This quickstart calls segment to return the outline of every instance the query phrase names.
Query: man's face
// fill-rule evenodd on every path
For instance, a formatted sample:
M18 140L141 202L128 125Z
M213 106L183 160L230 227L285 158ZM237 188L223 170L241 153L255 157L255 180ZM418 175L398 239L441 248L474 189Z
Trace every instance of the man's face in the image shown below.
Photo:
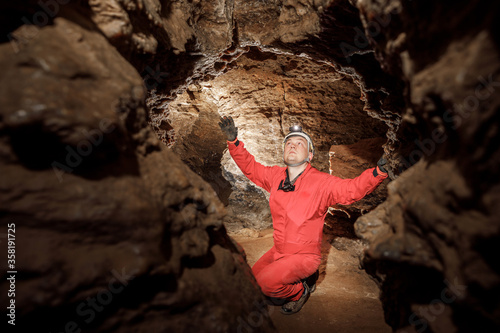
M286 163L292 164L302 162L309 155L310 161L312 158L312 153L310 153L307 141L305 138L298 136L292 136L285 142L284 155L284 159Z

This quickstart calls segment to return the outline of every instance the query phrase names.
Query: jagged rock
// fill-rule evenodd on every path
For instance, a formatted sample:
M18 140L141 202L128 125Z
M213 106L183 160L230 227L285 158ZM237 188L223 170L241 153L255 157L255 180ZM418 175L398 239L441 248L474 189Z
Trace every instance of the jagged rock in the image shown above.
M212 188L184 164L177 155L163 145L148 126L144 87L141 77L130 65L84 17L79 16L78 23L58 16L51 25L38 29L36 36L25 37L16 54L9 43L0 44L1 91L0 151L2 174L0 207L2 226L14 223L16 232L16 328L22 331L74 331L103 332L232 331L257 317L264 332L272 330L272 323L259 304L263 299L238 246L229 239L222 222L225 211ZM2 263L2 291L7 289L5 259ZM25 26L16 32L19 39L26 33Z
M357 3L366 26L387 15L391 17L376 36L369 36L378 59L386 70L399 76L407 83L405 97L409 106L402 114L402 123L397 133L400 140L390 162L393 167L410 168L388 186L389 192L387 201L371 213L364 216L355 223L359 236L370 242L364 267L380 279L387 321L396 331L405 332L412 324L417 331L443 332L496 331L500 325L500 308L496 300L500 284L498 265L493 254L499 251L500 224L497 216L499 195L498 176L500 153L496 140L499 136L498 123L500 72L498 29L499 5L480 1L456 3L452 8L436 4L431 10L421 2L391 1L365 1ZM441 21L443 17L454 18L445 24Z

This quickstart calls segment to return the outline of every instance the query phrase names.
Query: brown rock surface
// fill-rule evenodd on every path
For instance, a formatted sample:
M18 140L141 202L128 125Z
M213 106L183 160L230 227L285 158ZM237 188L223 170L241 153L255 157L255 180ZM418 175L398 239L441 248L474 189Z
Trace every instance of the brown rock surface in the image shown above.
M500 286L499 266L494 254L499 252L500 223L497 214L500 197L498 189L498 172L500 164L499 133L498 129L500 72L498 29L499 4L485 1L461 2L454 4L453 8L437 5L431 10L421 2L387 1L364 1L358 3L363 20L367 24L385 15L392 8L392 19L378 35L371 38L377 57L388 71L401 76L407 84L405 96L410 105L401 116L403 120L397 136L402 139L391 163L406 166L418 162L388 186L389 194L386 202L356 222L357 235L371 242L365 262L368 270L381 281L383 302L388 323L396 330L403 332L410 330L438 332L494 332L500 327L500 309L498 301ZM442 17L454 18L443 25Z
M310 134L315 144L316 153L312 164L317 168L328 173L328 152L331 143L350 144L366 138L382 136L386 127L378 121L370 117L364 112L358 89L349 78L337 73L331 66L291 55L276 55L253 48L232 63L232 69L213 80L192 86L168 106L167 118L175 133L173 149L194 170L212 185L224 202L229 204L226 224L233 232L242 227L261 229L268 228L271 223L267 199L268 194L245 178L225 149L227 145L217 124L220 116L232 116L238 128L238 136L259 162L265 165L282 165L282 141L290 126L296 123L301 124L306 132ZM362 167L373 167L383 152L381 148L385 140L377 140L379 157L356 165L356 171L350 175L344 173L345 177L355 177L363 171ZM222 175L219 168L222 159Z
M16 224L16 328L22 331L60 331L64 330L142 332L191 331L196 330L229 332L251 313L262 297L239 250L226 235L222 221L225 211L212 188L180 161L178 157L161 144L147 124L144 87L140 76L100 34L64 18L56 18L52 25L43 28L14 54L10 44L0 45L0 66L3 74L0 80L1 125L1 223L4 233L8 224ZM7 295L7 260L2 260L1 294ZM266 314L261 314L262 330L270 330L273 326ZM2 297L4 320L6 306Z

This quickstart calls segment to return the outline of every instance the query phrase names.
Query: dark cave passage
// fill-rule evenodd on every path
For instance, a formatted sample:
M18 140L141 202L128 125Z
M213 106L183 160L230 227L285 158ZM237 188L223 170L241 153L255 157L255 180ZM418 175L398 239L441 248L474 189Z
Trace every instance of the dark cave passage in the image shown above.
M282 1L278 0L95 0L91 1L23 0L1 3L0 68L0 160L2 178L0 188L0 242L3 254L0 286L4 318L16 321L13 331L90 332L230 332L315 331L362 332L496 332L500 327L500 273L494 255L499 249L499 182L500 40L499 29L500 3L484 0L454 2L349 0ZM232 160L218 123L221 116L233 116L244 146L264 165L283 165L283 140L291 124L300 124L311 136L317 149L311 165L321 171L343 178L354 178L385 154L390 177L376 190L351 206L331 206L324 225L318 289L298 315L284 316L267 305L250 267L273 243L268 193L248 180Z

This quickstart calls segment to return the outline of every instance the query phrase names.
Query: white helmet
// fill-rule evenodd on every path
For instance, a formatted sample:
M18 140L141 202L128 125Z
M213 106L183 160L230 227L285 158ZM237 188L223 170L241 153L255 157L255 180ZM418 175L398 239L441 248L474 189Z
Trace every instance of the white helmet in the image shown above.
M304 132L303 131L301 126L299 125L295 125L291 127L290 126L289 131L290 131L285 137L283 141L283 150L285 144L288 139L289 138L293 136L300 136L306 139L308 143L309 147L309 151L311 151L314 155L314 146L312 140L308 134Z
M283 141L283 153L284 151L285 143L289 138L294 136L298 136L302 137L307 140L308 144L309 151L314 155L315 150L314 147L312 140L308 134L304 132L303 131L301 126L299 125L295 125L291 127L290 126L289 131L290 131L285 137ZM288 164L288 163L284 161L286 165L294 167L294 166L298 166L309 161L309 154L304 161L294 164Z

